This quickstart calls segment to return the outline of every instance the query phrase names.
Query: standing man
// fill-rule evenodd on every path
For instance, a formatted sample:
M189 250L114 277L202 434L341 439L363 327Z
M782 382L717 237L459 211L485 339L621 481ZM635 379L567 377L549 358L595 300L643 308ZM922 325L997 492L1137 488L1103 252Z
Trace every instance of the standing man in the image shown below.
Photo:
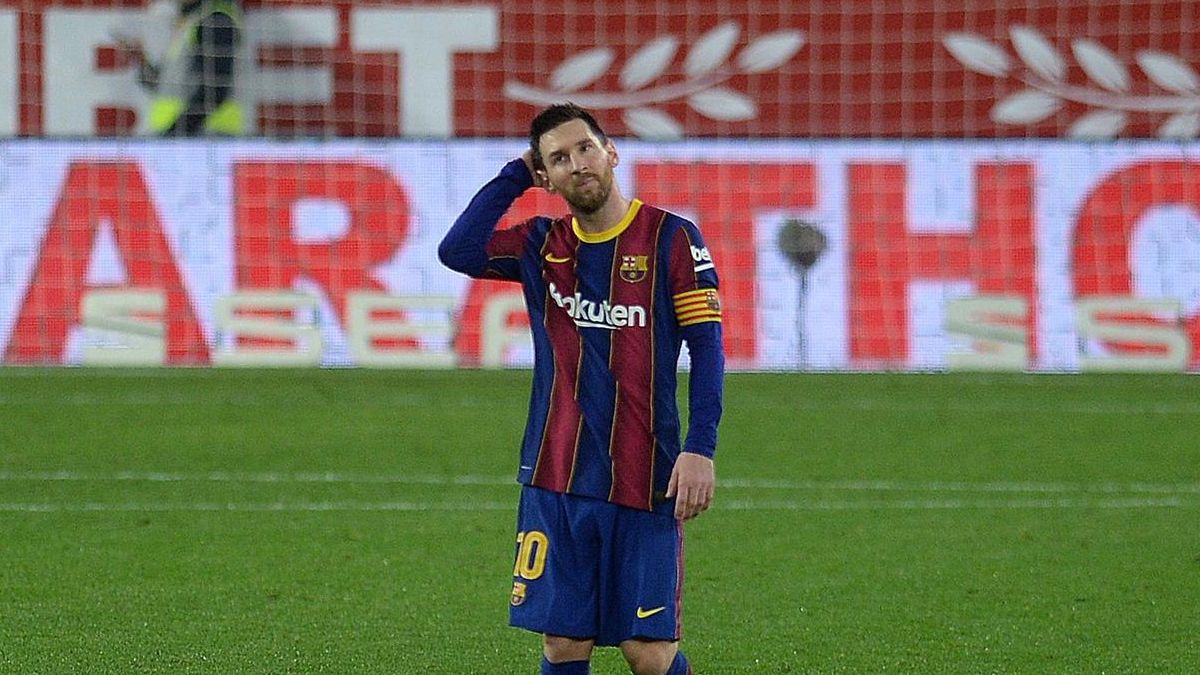
M724 365L717 272L697 227L686 219L623 195L613 176L620 159L615 148L591 114L570 103L548 107L532 121L529 151L509 164L475 196L439 246L439 257L447 267L474 277L521 281L533 331L535 359L530 406L517 478L522 485L509 623L543 634L542 675L588 674L593 646L619 646L633 673L640 675L684 675L693 673L680 649L683 572L683 524L709 508L715 484L713 459L721 408ZM534 185L564 196L571 213L559 218L536 217L504 231L495 226L515 199ZM677 360L686 340L692 364L689 392L689 428L683 445L676 401Z
M139 82L154 94L149 113L149 127L154 134L163 136L238 135L244 133L244 113L234 94L235 69L244 16L235 1L229 0L177 0L178 13L166 51L157 62L148 58L139 44L125 44L139 62Z

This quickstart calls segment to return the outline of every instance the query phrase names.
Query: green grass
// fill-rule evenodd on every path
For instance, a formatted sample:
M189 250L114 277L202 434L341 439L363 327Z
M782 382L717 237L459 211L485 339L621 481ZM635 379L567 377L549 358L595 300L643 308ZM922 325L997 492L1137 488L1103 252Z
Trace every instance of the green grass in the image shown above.
M534 673L539 653L538 637L506 626L517 488L511 484L529 387L527 372L8 370L0 370L0 673ZM718 463L719 488L715 508L689 527L684 645L699 673L1195 673L1200 660L1200 380L1180 376L806 375L730 375ZM593 673L625 673L618 653L606 649L596 655Z

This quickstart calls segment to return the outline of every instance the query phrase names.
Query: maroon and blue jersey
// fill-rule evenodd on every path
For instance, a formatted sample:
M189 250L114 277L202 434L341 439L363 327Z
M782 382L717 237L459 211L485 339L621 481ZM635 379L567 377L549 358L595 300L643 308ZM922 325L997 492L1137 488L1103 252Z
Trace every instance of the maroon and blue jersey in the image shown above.
M443 240L438 254L446 266L474 277L522 282L533 335L534 371L529 415L522 445L519 482L558 492L598 498L635 509L670 512L664 496L675 460L682 450L713 457L721 408L724 365L717 272L697 227L685 218L634 200L620 223L602 233L584 233L569 215L555 219L535 217L505 231L495 226L515 199L533 184L523 160L513 160L477 194ZM683 341L687 343L692 366L689 390L689 425L686 442L681 445L681 425L676 401L677 365Z

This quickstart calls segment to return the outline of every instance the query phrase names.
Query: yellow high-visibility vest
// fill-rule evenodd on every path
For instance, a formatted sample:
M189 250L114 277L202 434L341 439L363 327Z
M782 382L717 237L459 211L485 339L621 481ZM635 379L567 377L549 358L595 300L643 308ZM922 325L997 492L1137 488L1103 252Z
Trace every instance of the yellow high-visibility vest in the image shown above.
M175 29L170 43L159 65L159 85L149 110L149 127L155 134L162 134L172 127L185 110L187 100L203 83L195 81L190 69L193 52L199 45L198 34L199 24L209 16L220 13L229 16L240 30L243 24L241 10L233 3L217 0L202 5L185 18ZM240 135L245 131L244 108L234 97L230 97L207 116L204 127L205 133L215 135Z

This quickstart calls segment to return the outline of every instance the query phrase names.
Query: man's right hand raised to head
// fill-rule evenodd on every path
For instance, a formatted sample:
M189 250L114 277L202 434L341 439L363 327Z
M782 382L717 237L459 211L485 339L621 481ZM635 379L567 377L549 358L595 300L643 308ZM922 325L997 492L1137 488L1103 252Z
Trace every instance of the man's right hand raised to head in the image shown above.
M523 153L522 158L533 180L534 187L546 188L548 184L546 173L536 169L533 160L533 151L531 147Z

